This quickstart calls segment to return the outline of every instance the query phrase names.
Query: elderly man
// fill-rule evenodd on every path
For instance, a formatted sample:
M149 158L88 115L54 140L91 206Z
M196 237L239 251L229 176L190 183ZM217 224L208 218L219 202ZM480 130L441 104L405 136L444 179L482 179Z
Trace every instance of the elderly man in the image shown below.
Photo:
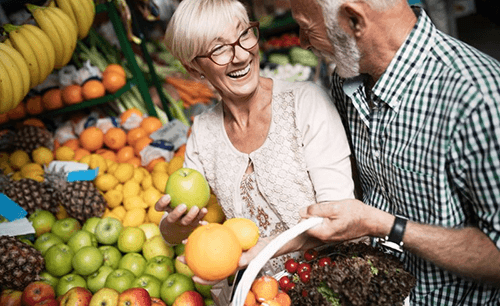
M293 15L300 27L301 41L304 48L311 48L336 64L332 88L333 99L343 119L357 163L363 194L362 201L350 200L316 204L300 212L303 217L317 216L326 217L322 224L311 230L309 234L325 241L343 241L364 236L370 236L400 251L399 255L408 270L417 277L417 285L410 297L411 305L500 305L500 64L492 58L437 30L421 7L409 7L407 0L291 0Z

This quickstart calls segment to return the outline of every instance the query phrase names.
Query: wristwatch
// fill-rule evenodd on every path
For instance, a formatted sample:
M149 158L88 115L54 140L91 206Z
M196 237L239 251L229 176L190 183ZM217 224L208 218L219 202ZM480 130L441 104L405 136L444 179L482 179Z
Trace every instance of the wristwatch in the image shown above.
M377 243L383 246L399 252L403 252L403 238L405 231L408 218L396 214L394 223L388 236L386 236L383 238L376 238Z

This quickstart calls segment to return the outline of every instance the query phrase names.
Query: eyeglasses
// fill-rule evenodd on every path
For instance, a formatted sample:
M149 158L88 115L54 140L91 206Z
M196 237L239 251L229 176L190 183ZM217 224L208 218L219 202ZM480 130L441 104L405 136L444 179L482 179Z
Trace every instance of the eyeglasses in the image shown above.
M237 41L231 44L226 44L219 46L206 55L196 56L202 58L207 58L211 59L214 63L221 66L229 64L234 58L235 54L235 46L237 45L247 51L256 46L258 42L259 38L259 22L250 22L250 27L245 30L240 36Z

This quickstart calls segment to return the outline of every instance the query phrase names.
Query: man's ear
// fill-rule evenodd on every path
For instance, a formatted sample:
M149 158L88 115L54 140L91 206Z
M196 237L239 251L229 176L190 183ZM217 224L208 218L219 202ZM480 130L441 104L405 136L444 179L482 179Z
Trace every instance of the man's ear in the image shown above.
M339 12L339 21L345 30L347 31L357 38L361 37L366 29L367 23L367 13L369 8L367 4L361 1L362 2L347 2L341 5Z

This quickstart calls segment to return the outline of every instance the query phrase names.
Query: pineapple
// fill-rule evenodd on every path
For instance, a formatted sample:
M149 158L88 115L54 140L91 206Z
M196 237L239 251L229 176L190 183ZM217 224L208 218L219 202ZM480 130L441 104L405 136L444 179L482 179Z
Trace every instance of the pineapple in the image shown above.
M56 189L47 182L39 182L29 178L25 178L15 181L4 175L0 175L0 192L5 194L12 200L18 204L30 214L34 213L37 209L47 210L55 214L58 212L61 199L60 194Z
M8 236L0 236L0 288L6 288L23 291L28 284L39 279L39 274L44 270L44 259L40 252L33 247L21 241L14 237Z
M47 129L29 125L25 125L16 130L13 145L15 150L23 150L31 156L32 151L39 147L43 146L48 148L52 150L53 148L54 141L52 133L47 130Z
M97 189L92 181L81 181L67 182L67 174L64 169L58 171L46 172L45 176L46 180L52 184L57 189L61 195L61 203L69 216L75 218L82 224L89 218L94 217L101 217L105 210L107 203L100 191Z

